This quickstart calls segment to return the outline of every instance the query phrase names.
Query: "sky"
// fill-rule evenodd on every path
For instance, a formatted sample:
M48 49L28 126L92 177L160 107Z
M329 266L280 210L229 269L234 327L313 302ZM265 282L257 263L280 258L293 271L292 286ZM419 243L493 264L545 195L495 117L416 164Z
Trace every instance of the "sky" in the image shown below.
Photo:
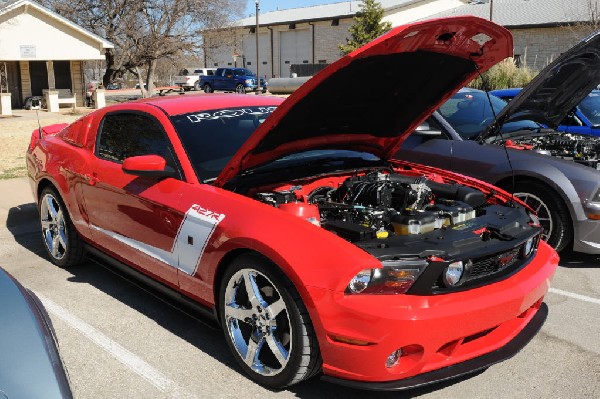
M286 9L303 7L317 5L333 3L340 2L344 0L282 0L259 0L260 13L265 12L274 11L278 9ZM246 10L244 16L253 15L255 14L255 0L248 0Z

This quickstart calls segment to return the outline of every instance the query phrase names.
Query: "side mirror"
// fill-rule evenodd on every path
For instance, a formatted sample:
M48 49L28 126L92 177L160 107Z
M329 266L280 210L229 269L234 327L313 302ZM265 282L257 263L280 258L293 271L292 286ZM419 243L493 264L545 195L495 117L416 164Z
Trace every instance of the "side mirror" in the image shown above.
M442 135L442 131L438 129L432 128L430 124L426 121L425 121L415 129L414 134L422 136L433 137L440 136Z
M163 157L156 155L144 155L142 156L136 156L127 158L123 161L122 168L124 173L137 176L148 177L176 177L176 171L171 167L166 165L166 161Z

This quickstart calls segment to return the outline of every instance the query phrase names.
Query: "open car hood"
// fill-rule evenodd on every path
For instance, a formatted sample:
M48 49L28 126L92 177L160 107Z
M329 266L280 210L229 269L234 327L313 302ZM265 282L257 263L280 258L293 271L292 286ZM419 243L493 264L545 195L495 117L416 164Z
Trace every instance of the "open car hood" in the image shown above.
M304 84L282 103L253 134L232 158L215 182L216 186L222 186L233 177L244 171L293 153L310 150L328 148L368 152L387 160L395 153L405 138L443 102L466 83L498 62L512 55L512 37L508 30L489 21L474 17L456 17L426 21L398 27L333 63Z
M496 134L498 130L504 123L522 120L532 120L554 129L559 126L561 121L600 83L600 31L598 31L583 40L566 52L561 55L540 72L536 77L519 92L497 116L496 123L491 124L480 136L481 140L490 135Z

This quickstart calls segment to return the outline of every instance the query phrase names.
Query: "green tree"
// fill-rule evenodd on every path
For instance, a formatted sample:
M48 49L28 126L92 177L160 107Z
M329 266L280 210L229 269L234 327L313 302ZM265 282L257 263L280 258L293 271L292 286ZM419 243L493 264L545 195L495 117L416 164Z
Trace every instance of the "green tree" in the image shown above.
M390 30L392 26L390 22L382 22L384 11L380 3L374 0L362 0L361 9L354 18L354 23L348 30L351 35L351 39L346 39L346 43L339 46L342 55L346 55Z

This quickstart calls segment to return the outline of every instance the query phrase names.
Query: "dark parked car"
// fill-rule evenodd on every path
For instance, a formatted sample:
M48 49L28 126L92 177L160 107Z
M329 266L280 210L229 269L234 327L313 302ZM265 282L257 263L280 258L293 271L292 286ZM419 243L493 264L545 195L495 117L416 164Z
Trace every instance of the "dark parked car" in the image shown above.
M573 111L566 116L566 117L556 129L556 130L565 132L600 136L600 90L593 90L581 101ZM509 101L517 95L521 90L521 88L512 88L508 89L493 90L490 93L504 100Z
M39 299L30 291L26 289L9 274L0 267L0 398L46 398L50 399L59 398L73 398L66 372L58 352L53 328L50 319Z
M588 136L557 132L527 118L535 119L548 125L555 126L573 106L567 104L564 112L553 108L551 112L556 115L554 123L540 113L511 107L518 104L516 98L507 107L505 101L481 91L472 89L462 89L444 104L405 141L396 157L447 169L473 176L505 189L524 201L537 211L541 223L544 228L544 238L559 251L571 247L576 251L600 254L600 138ZM579 45L555 62L569 62L579 54L586 54ZM599 49L600 41L596 35L589 45ZM538 90L543 83L543 72L535 83ZM505 122L491 125L496 116ZM600 71L593 78L600 81ZM517 115L511 120L507 115Z

